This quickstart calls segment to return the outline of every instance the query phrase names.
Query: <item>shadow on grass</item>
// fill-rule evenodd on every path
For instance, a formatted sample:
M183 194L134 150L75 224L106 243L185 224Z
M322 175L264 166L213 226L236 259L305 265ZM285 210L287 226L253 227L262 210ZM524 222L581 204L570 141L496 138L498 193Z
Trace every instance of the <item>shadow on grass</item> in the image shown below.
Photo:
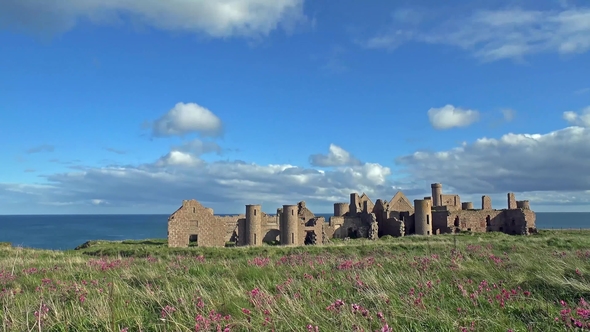
M120 243L124 244L143 245L156 245L160 246L163 245L167 245L167 240L165 239L147 239L145 240L125 240Z

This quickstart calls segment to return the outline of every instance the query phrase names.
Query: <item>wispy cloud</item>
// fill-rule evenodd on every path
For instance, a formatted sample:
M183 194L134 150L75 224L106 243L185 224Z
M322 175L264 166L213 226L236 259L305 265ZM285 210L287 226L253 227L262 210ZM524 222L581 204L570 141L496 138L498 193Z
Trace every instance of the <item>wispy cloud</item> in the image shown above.
M586 88L584 88L574 91L574 94L578 95L587 94L585 93L590 93L590 87Z
M331 48L331 49L326 59L324 65L320 68L331 73L342 73L348 71L349 69L348 65L343 61L343 55L347 52L343 47L336 45Z
M44 144L42 145L36 146L26 150L26 153L31 154L43 152L54 152L55 148L53 145Z
M478 10L471 14L449 18L440 18L436 21L430 21L424 24L409 24L398 19L393 21L388 32L376 35L364 42L365 47L392 49L411 41L454 46L469 52L475 57L485 62L503 59L513 59L522 61L526 55L545 52L553 52L561 54L573 54L584 53L590 49L590 8L579 7L561 8L546 11L538 10L530 10L511 7L498 10Z
M514 118L516 116L516 112L512 109L502 109L501 112L505 121L507 122L511 122Z
M122 155L127 153L126 151L113 148L109 147L108 147L106 148L105 149L105 150L116 154Z

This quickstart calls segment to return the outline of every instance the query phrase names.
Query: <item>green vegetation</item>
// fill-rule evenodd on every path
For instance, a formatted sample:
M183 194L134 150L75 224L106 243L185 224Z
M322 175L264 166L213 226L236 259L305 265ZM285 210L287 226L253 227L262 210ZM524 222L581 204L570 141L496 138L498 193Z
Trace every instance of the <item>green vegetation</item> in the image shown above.
M590 329L590 283L590 231L542 231L538 234L526 237L497 234L470 234L396 238L385 237L377 241L360 240L338 241L326 246L284 247L270 245L256 248L167 248L165 240L123 241L119 242L91 241L72 251L43 251L0 245L0 331L311 331L554 331Z

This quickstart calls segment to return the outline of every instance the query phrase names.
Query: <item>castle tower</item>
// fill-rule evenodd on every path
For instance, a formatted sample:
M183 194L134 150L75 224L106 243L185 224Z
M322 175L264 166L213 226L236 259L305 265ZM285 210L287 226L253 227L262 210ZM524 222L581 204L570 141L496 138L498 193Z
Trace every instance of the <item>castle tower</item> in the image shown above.
M356 193L351 193L350 196L350 201L349 212L353 215L354 215L361 212L360 209L359 202L360 198L358 194Z
M415 233L418 235L432 235L432 221L431 200L414 200L415 216Z
M474 205L473 202L464 202L462 203L461 204L462 210L472 210L474 209Z
M347 203L335 203L334 206L334 216L343 216L347 213L349 212L349 204Z
M482 196L482 210L492 210L492 204L491 197L490 197L486 195Z
M442 184L438 183L433 183L432 185L431 183L432 199L432 206L434 207L441 206L442 202L441 203L442 189Z
M298 205L283 205L283 210L281 223L280 228L280 243L283 245L298 245L299 237L298 209Z
M246 205L246 228L247 232L246 245L255 246L261 246L262 244L261 226L262 222L262 216L261 205Z
M517 209L517 204L514 193L508 193L507 196L507 209L511 210L513 209Z
M521 201L517 201L517 208L521 209L525 209L530 210L530 202L528 200L525 200Z

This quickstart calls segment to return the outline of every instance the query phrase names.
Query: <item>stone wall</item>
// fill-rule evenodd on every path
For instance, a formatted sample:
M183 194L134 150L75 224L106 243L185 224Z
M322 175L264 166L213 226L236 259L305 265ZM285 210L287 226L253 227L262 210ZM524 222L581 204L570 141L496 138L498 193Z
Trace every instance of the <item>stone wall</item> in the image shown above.
M224 216L215 216L217 223L225 225L225 242L235 242L239 235L238 220L245 218L245 215L241 214L240 215Z
M408 198L400 191L398 191L390 201L388 205L390 211L406 212L410 212L410 214L414 214L414 208L412 204Z
M371 213L373 212L374 204L371 200L367 195L363 193L359 198L360 205L361 209L361 212L366 213Z
M388 235L396 237L403 236L405 235L405 231L402 235L400 231L401 229L401 224L404 223L401 219L395 218L384 219L380 224L379 222L379 236L383 236ZM405 223L404 225L404 230L405 228Z
M433 222L434 232L449 233L461 231L484 232L503 232L509 234L521 234L524 227L529 231L535 228L535 213L529 210L519 209L513 209L511 210L467 210L457 211L433 211Z
M311 232L315 233L316 242L315 244L324 244L324 230L326 222L324 217L314 217L308 221L299 228L302 229L299 240L300 245L306 244L308 233L311 237Z
M484 210L492 210L492 202L491 197L485 195L483 196L482 197L482 202L481 209Z
M185 200L180 208L171 215L168 220L168 245L171 247L187 247L191 241L195 242L198 246L208 247L215 246L225 246L226 225L218 221L209 209L203 206L197 200Z
M332 238L366 237L370 234L376 234L376 227L371 226L374 220L378 226L378 235L402 236L401 229L407 235L416 233L416 212L415 207L402 192L398 191L389 202L381 199L374 204L366 194L351 193L348 206L344 203L335 203L334 208L335 213L345 215L331 217L328 225L323 217L317 218L306 206L305 202L301 201L296 205L287 205L294 213L289 225L293 230L290 237L294 245L302 245L307 243L322 244ZM426 234L450 233L460 231L484 232L495 231L511 234L526 234L536 231L535 221L536 215L530 208L529 201L516 201L513 193L508 193L507 197L509 210L493 210L490 196L482 196L482 210L474 209L472 203L461 204L459 195L444 195L438 195L440 206L433 206L421 215L427 226L432 220L432 229L425 230L421 228ZM168 224L169 247L186 247L191 242L199 246L223 246L228 242L234 242L241 246L251 245L248 233L246 215L214 216L212 209L202 206L197 200L185 200L180 208L169 217ZM282 208L278 208L275 216L260 211L257 217L255 211L250 214L248 220L255 220L254 227L257 239L256 244L280 241ZM438 184L433 187L433 195L442 191L442 185ZM422 201L430 203L434 201L429 198ZM399 227L403 223L405 227ZM258 211L260 206L256 205Z
M462 231L482 232L491 231L501 231L505 219L502 210L462 210L458 211L439 211L433 212L434 223L433 224L434 232L445 233L450 233Z
M459 195L449 194L445 195L444 193L442 196L441 194L441 205L443 206L447 206L449 210L461 210L461 203Z
M356 216L333 217L331 219L333 224L341 225L334 229L334 238L344 238L349 237L353 238L367 236L369 227L363 221L360 215L354 215Z
M515 195L514 193L508 193L507 196L507 209L517 209L517 205Z

